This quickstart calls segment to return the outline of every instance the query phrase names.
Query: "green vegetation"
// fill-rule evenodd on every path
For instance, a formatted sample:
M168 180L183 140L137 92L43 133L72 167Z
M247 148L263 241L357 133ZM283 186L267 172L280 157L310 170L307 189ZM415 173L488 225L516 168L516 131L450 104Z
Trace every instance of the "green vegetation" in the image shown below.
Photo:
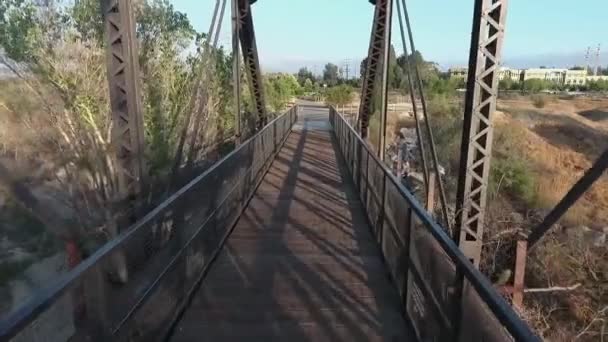
M530 79L523 82L519 82L506 79L499 82L499 90L520 91L526 93L531 93L533 94L545 91L608 91L608 81L605 80L591 81L584 85L566 85L559 83L546 80L536 79Z
M323 81L329 86L333 86L337 85L340 77L339 74L339 69L337 65L331 63L327 63L329 64L326 64L323 72Z
M328 105L337 106L343 106L350 103L352 101L354 93L353 89L348 85L342 85L330 88L326 93L325 101Z
M278 74L269 74L264 76L265 98L270 109L275 112L279 112L286 108L289 101L290 101L296 96L303 94L303 90L298 81L293 75L280 73Z
M490 191L491 196L505 195L533 206L536 196L536 183L535 176L530 167L531 163L524 154L522 144L525 139L523 128L517 126L503 125L497 125L495 128L493 150L493 156L491 164ZM448 187L454 192L460 159L460 147L462 135L462 109L452 96L443 94L431 93L429 99L429 113L432 118L432 125L438 151L438 157L445 165L447 175Z
M51 234L62 239L69 230L78 231L78 245L97 246L101 241L98 232L102 229L104 238L112 238L116 232L108 218L119 217L121 213L116 213L117 186L117 168L112 141L104 30L98 0L81 0L57 6L55 2L43 2L32 0L7 0L0 3L0 64L13 72L13 77L2 82L0 96L0 137L4 157L29 161L49 169L45 176L30 173L18 176L44 187L49 178L59 182L57 199L43 199L63 204L69 222L51 227L44 233L33 231L27 234L40 236ZM176 176L180 178L206 158L208 148L224 140L234 126L234 109L232 83L232 56L221 47L214 49L207 44L206 34L195 31L186 15L178 11L167 0L143 0L134 3L138 44L145 146L144 156L150 191L156 191L146 196L154 201L162 198L172 183L174 164L180 166ZM295 87L283 92L283 83L277 88L272 79L268 88L271 106L278 110ZM26 244L29 252L38 253L38 245L11 235L11 240ZM10 224L16 227L41 226L39 222L20 223L18 218L12 218ZM251 100L246 98L244 121L251 117ZM15 233L1 228L0 239Z

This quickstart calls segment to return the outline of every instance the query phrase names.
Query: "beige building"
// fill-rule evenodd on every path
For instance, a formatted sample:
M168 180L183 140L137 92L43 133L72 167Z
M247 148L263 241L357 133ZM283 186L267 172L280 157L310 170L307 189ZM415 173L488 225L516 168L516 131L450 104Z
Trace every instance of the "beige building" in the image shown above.
M532 69L525 69L523 73L523 81L534 79L538 79L563 84L565 79L565 75L568 69L531 68Z
M585 85L589 82L604 80L608 82L608 76L587 76L587 70L572 70L557 68L542 68L520 69L513 69L506 67L501 67L499 71L499 80L510 80L515 82L519 82L534 79L539 79L569 86ZM468 68L449 68L448 73L450 79L458 79L466 81L468 74Z
M499 80L510 80L516 82L517 82L521 81L523 70L517 69L513 69L506 67L501 67L499 71Z
M608 76L604 75L600 75L602 76L586 76L586 81L589 82L604 81L608 81Z
M564 84L567 85L582 85L586 84L587 80L587 70L567 70L565 73L564 80Z
M466 68L451 68L448 70L448 74L450 79L454 79L467 80L468 74L468 69Z

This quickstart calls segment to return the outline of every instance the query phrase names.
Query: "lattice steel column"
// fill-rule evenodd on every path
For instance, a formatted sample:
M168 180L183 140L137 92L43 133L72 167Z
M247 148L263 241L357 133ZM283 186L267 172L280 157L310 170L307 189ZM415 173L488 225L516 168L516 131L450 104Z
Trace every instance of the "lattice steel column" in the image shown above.
M496 101L498 92L499 72L507 10L508 0L476 0L475 7L468 76L467 95L466 95L460 166L457 197L457 213L454 237L465 254L477 266L479 265L486 207L487 190L490 172L490 162L492 151L493 125L493 117L496 107Z
M107 47L107 64L110 98L112 114L112 139L116 152L118 163L117 168L120 196L119 200L134 199L141 191L145 170L143 161L144 145L144 133L138 77L139 71L135 26L130 0L101 0L101 7L105 23Z
M263 84L257 49L251 9L251 4L255 3L255 0L238 0L239 20L239 32L243 55L243 59L249 80L251 91L255 104L256 114L258 119L257 128L259 129L265 126L267 122L267 115L264 97Z
M382 66L384 51L391 47L385 48L385 43L390 32L390 20L391 16L392 0L370 0L370 3L375 4L375 11L367 62L363 83L359 113L359 120L358 124L360 129L360 133L363 139L367 138L372 99L375 91L376 83L376 78L378 74L378 67Z
M233 88L235 108L235 136L236 144L239 145L241 141L241 105L240 107L241 92L240 59L239 42L240 22L238 12L238 0L231 0L232 22L232 38L233 60Z

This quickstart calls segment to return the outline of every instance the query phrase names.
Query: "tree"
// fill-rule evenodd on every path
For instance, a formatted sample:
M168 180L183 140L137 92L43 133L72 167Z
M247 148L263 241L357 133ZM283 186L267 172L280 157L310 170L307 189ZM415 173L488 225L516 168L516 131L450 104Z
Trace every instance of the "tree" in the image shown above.
M326 104L334 106L343 106L351 102L353 97L353 90L351 86L345 85L336 86L328 89L326 96Z
M266 94L266 100L272 111L278 112L284 109L290 100L301 92L301 88L297 80L293 75L281 73L276 74L267 74L264 78L264 83Z
M329 85L329 86L333 86L337 84L338 82L339 75L338 70L339 69L337 65L331 63L327 63L329 64L326 64L323 72L323 81Z
M304 91L308 93L313 92L314 90L314 85L311 79L309 78L307 78L304 83Z
M76 244L97 247L99 241L91 237L100 233L107 238L113 238L117 232L115 218L125 214L116 210L125 207L116 205L116 168L111 136L106 68L105 42L98 0L82 0L56 7L54 1L21 0L4 0L0 5L0 63L14 72L29 103L29 108L14 98L3 97L3 106L15 120L17 143L3 146L9 151L27 144L33 152L24 157L35 160L40 159L54 168L50 171L56 175L69 205L72 220L78 223ZM186 15L178 11L166 0L140 0L134 6L139 44L146 149L145 157L152 189L165 189L172 162L178 154L177 145L184 135L188 137L183 150L189 164L205 155L199 152L208 138L217 136L218 131L229 126L233 116L231 108L231 58L221 48L205 54L201 48L206 36L195 32ZM204 127L211 116L225 127ZM191 116L201 127L195 130L186 118ZM161 192L149 195L154 200L163 196ZM28 140L19 136L31 131ZM189 48L198 43L198 52ZM6 183L11 180L5 177L0 182ZM196 83L203 77L206 81Z
M300 68L297 74L297 78L298 82L301 86L304 86L307 79L310 80L314 80L315 78L313 73L305 67L301 68Z

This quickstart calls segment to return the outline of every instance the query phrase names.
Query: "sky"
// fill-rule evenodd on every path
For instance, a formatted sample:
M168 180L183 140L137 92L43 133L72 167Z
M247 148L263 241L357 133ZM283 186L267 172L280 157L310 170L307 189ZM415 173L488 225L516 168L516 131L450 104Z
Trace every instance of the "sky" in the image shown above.
M294 72L304 65L319 74L328 61L342 66L348 60L352 72L358 72L360 60L367 54L374 8L367 0L259 0L252 6L258 50L264 71L277 71ZM522 68L542 65L560 67L584 64L587 47L592 47L592 57L599 43L606 52L600 55L600 64L608 65L608 0L510 0L507 18L503 65ZM412 24L416 47L427 60L435 61L444 68L467 65L473 9L473 0L407 0L407 4ZM209 28L215 0L170 0L176 9L186 13L197 30L206 32ZM228 1L220 41L226 48L231 49L230 1ZM402 49L396 14L393 18L393 30L392 41L398 54Z

